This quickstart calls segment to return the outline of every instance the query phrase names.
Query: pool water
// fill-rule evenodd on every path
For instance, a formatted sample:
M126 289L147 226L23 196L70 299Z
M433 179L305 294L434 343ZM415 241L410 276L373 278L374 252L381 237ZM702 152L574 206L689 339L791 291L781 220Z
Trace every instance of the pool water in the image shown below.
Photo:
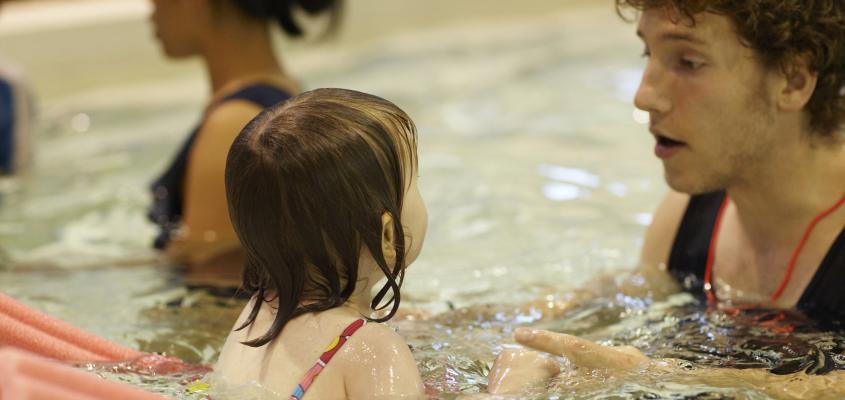
M789 397L795 393L774 389L801 378L804 370L845 369L845 335L796 319L798 329L789 334L759 327L772 314L762 311L738 314L708 311L685 293L659 302L615 296L597 298L559 319L545 320L538 311L516 312L513 304L566 293L599 274L635 267L644 231L665 188L660 165L651 155L652 139L633 116L632 99L643 65L632 26L619 21L609 5L586 1L562 2L556 12L503 20L419 29L356 43L326 44L293 49L290 64L310 87L346 87L370 92L394 101L414 118L419 128L420 189L429 207L430 223L423 253L407 274L402 300L436 316L429 321L398 321L390 323L408 340L430 392L443 400L485 390L486 374L497 352L514 344L510 338L515 327L530 325L580 335L607 344L632 344L657 359L667 359L665 367L623 375L567 368L555 383L525 395L530 398L637 399L763 399ZM155 265L118 266L128 259L146 259L155 229L143 219L149 198L146 187L174 153L201 111L203 87L199 77L179 72L157 81L137 82L74 93L56 93L45 100L38 139L38 165L28 177L0 180L0 289L19 300L97 334L144 351L171 354L195 363L212 363L244 302L229 296L188 289L178 267ZM120 365L86 365L103 376L179 398L201 398L184 390L196 376L125 373ZM721 367L773 368L787 375L763 374L758 379L738 380L711 370ZM254 386L217 394L223 398L274 398ZM818 392L807 392L807 398L821 398Z

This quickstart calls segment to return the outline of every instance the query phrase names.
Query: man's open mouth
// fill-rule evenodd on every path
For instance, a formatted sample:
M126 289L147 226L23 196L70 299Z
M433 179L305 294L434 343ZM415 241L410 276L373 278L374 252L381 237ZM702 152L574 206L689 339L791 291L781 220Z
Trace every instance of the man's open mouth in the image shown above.
M662 159L667 159L687 148L685 143L654 132L652 132L656 138L655 153L656 156Z
M673 147L686 145L686 143L674 140L664 136L660 135L656 135L657 143L658 145L666 147Z

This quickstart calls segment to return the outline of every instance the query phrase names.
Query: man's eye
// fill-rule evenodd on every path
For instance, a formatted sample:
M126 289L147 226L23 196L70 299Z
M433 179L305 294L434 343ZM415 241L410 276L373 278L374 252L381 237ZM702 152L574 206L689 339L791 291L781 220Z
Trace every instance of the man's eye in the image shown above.
M696 70L700 68L703 64L703 63L696 61L695 61L688 59L682 58L679 62L681 67L685 69L692 70Z

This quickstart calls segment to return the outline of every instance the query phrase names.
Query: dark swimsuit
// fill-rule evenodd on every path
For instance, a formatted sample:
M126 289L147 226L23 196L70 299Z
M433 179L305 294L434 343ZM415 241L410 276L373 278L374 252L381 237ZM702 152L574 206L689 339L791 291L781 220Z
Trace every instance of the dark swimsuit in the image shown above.
M171 238L173 231L179 227L183 213L183 201L184 181L187 168L188 158L193 144L202 127L203 121L192 132L168 168L150 187L153 194L153 202L148 212L148 218L159 226L160 232L154 241L153 246L161 250L166 248ZM292 96L276 87L264 84L255 84L243 88L223 98L218 104L233 100L242 100L251 102L263 108L269 107L289 99Z
M16 145L15 138L15 128L14 121L15 117L14 100L12 86L4 80L0 80L0 175L13 172L15 167L15 149Z
M670 272L686 291L700 297L704 296L703 285L709 247L714 227L725 195L724 191L691 196L670 253L668 268ZM817 271L798 302L797 308L818 321L845 323L845 228L844 228L832 245Z

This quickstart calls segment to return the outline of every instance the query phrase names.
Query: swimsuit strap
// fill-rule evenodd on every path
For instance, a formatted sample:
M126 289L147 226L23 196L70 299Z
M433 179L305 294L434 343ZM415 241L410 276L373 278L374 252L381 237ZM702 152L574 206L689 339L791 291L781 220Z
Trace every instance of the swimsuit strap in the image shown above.
M316 378L325 367L326 365L340 349L352 335L366 323L366 319L358 319L353 322L337 337L333 341L319 358L313 367L311 367L297 386L289 398L289 400L300 400Z
M184 182L188 166L188 160L195 141L205 121L208 111L206 111L202 121L190 134L165 172L152 183L153 201L148 211L148 219L159 226L159 235L154 239L153 247L160 250L165 249L169 243L173 232L181 225L183 212ZM231 100L240 100L250 102L262 108L267 108L287 100L292 96L279 88L266 84L259 83L244 87L213 104L209 109Z

